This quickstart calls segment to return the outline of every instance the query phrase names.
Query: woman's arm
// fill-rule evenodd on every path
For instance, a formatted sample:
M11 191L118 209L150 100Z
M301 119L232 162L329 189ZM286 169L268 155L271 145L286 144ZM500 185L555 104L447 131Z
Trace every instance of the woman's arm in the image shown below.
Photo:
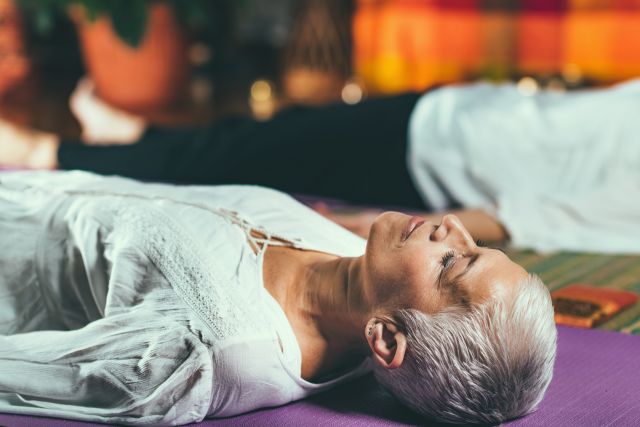
M0 120L0 165L14 167L24 167L34 169L55 169L57 166L57 153L60 142L60 138L54 134L27 129L16 126L3 120Z
M6 412L76 419L95 422L136 425L179 425L199 421L207 415L212 389L212 364L207 348L185 327L143 308L137 308L125 313L97 320L80 329L68 331L38 331L0 337L0 412Z
M457 216L470 233L475 239L490 242L500 242L508 240L509 236L503 224L495 217L481 209L464 209L445 212L437 214L429 214L428 216L437 220L438 224L446 213L451 213Z
M483 210L479 209L464 209L452 211L435 213L414 213L427 219L437 224L441 222L443 216L447 214L455 214L475 239L490 242L499 242L508 240L509 236L506 230L499 220ZM378 210L368 210L360 212L348 213L332 211L325 204L319 204L313 207L320 213L338 224L363 237L367 238L371 226L376 217L382 212Z

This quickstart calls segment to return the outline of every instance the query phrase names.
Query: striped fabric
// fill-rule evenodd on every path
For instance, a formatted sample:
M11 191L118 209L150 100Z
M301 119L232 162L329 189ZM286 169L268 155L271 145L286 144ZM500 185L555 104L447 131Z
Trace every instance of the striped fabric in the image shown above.
M552 291L573 283L581 283L601 287L628 290L640 295L640 256L623 256L569 253L561 253L550 255L543 255L528 251L519 251L507 250L509 256L516 262L520 264L530 272L538 274ZM640 301L633 306L620 313L598 328L620 331L633 334L640 334Z
M354 44L354 64L356 72L372 92L392 92L423 89L433 84L472 79L480 77L498 79L530 74L535 75L559 74L570 80L584 77L594 82L607 83L623 80L640 75L640 0L359 0L353 22Z

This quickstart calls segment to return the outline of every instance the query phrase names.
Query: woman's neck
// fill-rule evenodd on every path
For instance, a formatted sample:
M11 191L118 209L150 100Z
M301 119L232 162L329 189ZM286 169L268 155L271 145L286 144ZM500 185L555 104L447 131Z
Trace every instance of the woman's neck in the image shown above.
M367 355L368 348L363 335L368 313L363 312L359 284L360 258L342 258L322 253L270 246L266 251L264 263L264 278L265 286L283 308L293 328L302 352L302 376L306 379L312 379L339 371L358 363Z

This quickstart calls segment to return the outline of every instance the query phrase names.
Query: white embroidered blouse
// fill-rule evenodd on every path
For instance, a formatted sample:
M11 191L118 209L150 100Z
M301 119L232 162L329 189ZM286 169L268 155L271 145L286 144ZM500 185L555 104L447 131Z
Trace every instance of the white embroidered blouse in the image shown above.
M0 175L0 412L51 416L111 423L173 425L202 420L205 416L229 416L259 408L279 405L302 398L369 371L369 363L365 360L359 367L328 382L316 384L301 379L301 353L292 329L280 306L262 286L262 261L266 245L286 243L293 247L345 256L360 256L366 242L334 224L284 194L264 188L247 186L189 187L142 183L120 178L105 178L83 172L13 172ZM258 231L267 238L257 243L250 230Z

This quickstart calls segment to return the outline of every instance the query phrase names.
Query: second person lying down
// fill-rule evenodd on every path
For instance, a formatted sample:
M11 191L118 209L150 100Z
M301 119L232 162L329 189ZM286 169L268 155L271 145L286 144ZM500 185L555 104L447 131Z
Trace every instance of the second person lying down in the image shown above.
M636 116L640 101L640 82L633 81L608 88L559 93L542 91L531 96L520 93L514 85L474 84L444 87L424 93L367 100L355 106L295 107L286 109L267 122L258 122L246 117L227 118L202 128L161 129L146 125L142 119L116 111L92 97L104 119L120 132L112 137L121 145L89 146L44 133L19 129L6 124L0 126L0 163L40 168L82 169L105 174L115 174L151 181L209 184L242 183L264 185L288 192L339 198L358 203L399 206L428 213L435 222L448 212L455 212L474 237L489 241L509 240L514 246L538 249L613 252L640 252L640 232L640 123ZM373 215L333 217L367 235ZM90 138L108 142L109 133L89 133ZM83 115L92 109L84 104Z

